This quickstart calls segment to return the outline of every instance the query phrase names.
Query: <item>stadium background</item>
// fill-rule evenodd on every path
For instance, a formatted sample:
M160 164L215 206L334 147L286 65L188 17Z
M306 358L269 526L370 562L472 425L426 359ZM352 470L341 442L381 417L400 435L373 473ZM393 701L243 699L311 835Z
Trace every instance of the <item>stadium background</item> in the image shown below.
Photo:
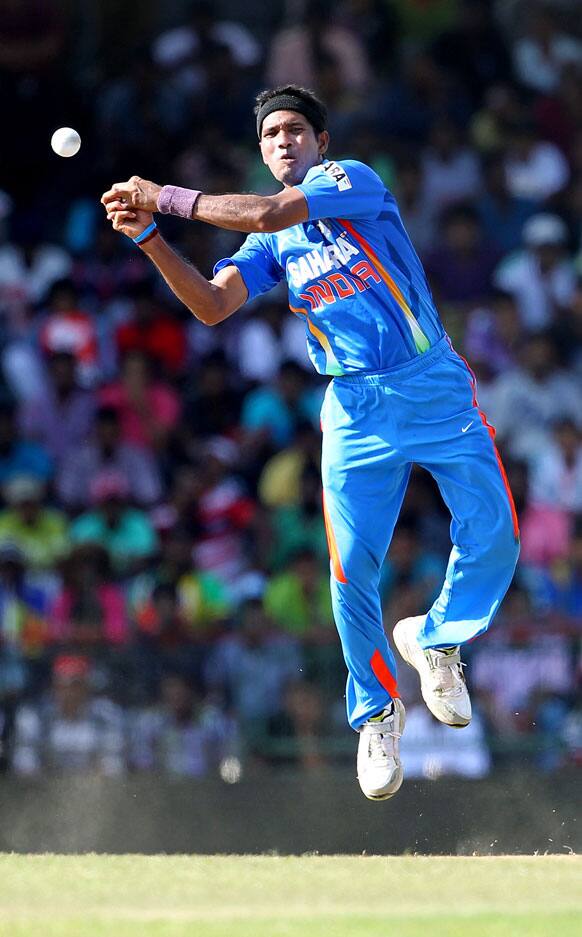
M26 790L40 817L45 779L191 782L192 796L260 777L273 793L290 771L311 791L341 779L354 787L354 736L344 724L344 670L328 604L326 540L320 510L318 410L325 385L306 361L301 325L287 310L284 292L269 295L216 328L206 329L178 305L138 249L108 227L98 200L103 189L132 174L209 191L275 191L258 157L251 109L255 92L270 84L293 80L319 91L329 105L332 157L358 157L370 163L395 193L410 234L424 261L445 326L478 375L480 404L495 427L523 528L518 574L490 633L467 651L476 718L467 732L451 734L428 717L410 674L400 673L409 718L402 753L410 783L453 775L504 784L515 771L559 785L582 764L581 656L582 599L582 39L574 3L348 0L334 4L293 2L135 3L4 0L0 13L0 713L4 791ZM430 606L442 579L449 549L447 514L428 475L414 475L382 577L386 626ZM211 227L163 219L163 232L205 274L243 238ZM49 150L51 131L64 124L79 129L84 144L75 159L61 160Z

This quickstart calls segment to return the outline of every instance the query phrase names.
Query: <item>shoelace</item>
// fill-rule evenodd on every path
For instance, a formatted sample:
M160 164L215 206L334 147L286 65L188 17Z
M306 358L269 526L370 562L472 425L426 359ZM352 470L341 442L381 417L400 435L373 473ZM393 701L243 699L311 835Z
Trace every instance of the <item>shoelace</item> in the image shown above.
M385 722L374 724L366 724L363 729L369 737L368 744L368 749L370 760L375 763L382 762L388 758L395 757L394 742L401 737L401 733L395 731L391 726L394 722L393 718L388 718Z
M454 697L459 695L463 692L465 680L462 667L467 666L460 660L460 652L448 655L434 651L429 651L431 664L431 668L436 684L434 690L442 696Z

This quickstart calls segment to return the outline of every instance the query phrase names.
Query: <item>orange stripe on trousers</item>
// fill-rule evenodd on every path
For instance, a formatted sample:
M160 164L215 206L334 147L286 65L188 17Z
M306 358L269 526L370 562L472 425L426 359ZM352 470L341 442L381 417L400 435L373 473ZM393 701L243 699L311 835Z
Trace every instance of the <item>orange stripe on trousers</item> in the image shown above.
M342 583L347 584L347 580L341 562L335 536L327 508L325 498L324 492L322 495L324 520L330 558L335 579Z
M492 441L496 459L509 502L512 518L514 535L517 541L520 535L519 524L513 497L505 469L498 450L495 444L495 428L488 421L486 415L479 407L476 394L476 377L467 360L455 350L449 340L450 347L454 352L464 363L470 374L473 398L472 402L478 411L481 419L489 434Z
M380 683L386 690L392 699L400 697L396 680L387 666L379 650L376 649L370 661L371 666L374 674Z

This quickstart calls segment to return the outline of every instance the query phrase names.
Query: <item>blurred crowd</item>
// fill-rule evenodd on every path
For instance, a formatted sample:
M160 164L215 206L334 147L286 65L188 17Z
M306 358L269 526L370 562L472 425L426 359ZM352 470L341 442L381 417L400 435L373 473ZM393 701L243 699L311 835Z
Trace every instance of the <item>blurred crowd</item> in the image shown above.
M146 2L130 13L117 3L4 0L0 8L0 121L5 130L0 163L0 765L28 777L50 772L157 772L196 777L215 773L232 782L246 769L299 765L309 771L352 761L354 742L344 716L345 671L331 613L327 546L321 511L319 410L325 385L307 361L302 323L288 311L284 290L273 292L214 329L205 328L177 303L139 250L107 225L98 199L104 188L133 174L213 192L277 190L259 159L251 111L256 91L291 80L319 91L329 106L332 158L355 157L368 162L395 193L407 228L427 270L446 329L477 375L479 403L494 426L522 525L522 552L516 578L489 634L467 648L467 672L477 712L470 730L453 734L434 722L419 700L415 678L400 672L408 718L402 757L409 777L456 773L479 778L497 766L535 765L545 771L582 763L582 34L576 3L515 0L364 0L261 2ZM440 590L450 548L449 517L431 477L416 469L383 571L381 587L388 634L399 617L427 610ZM205 274L241 243L239 234L164 218L163 233ZM61 160L49 151L50 134L62 124L79 129L84 145L75 159Z

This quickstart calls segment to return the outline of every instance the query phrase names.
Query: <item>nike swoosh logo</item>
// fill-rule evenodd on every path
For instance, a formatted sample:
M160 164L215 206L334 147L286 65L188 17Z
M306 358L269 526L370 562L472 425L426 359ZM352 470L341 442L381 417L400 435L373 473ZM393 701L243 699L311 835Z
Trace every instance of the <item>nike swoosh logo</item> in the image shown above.
M469 429L472 424L473 426L474 421L470 421L466 426L461 429L461 432L464 433Z

